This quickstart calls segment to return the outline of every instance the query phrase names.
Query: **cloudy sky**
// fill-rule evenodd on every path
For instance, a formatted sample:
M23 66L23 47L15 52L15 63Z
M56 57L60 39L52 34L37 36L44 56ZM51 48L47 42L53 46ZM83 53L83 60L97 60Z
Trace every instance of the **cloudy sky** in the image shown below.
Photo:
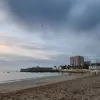
M99 57L100 53L100 49L99 45L100 41L100 0L0 0L0 69L19 69L25 67L29 67L38 65L41 66L51 66L65 64L69 64L69 57L73 55L80 55L85 56L86 59L91 59L97 57Z

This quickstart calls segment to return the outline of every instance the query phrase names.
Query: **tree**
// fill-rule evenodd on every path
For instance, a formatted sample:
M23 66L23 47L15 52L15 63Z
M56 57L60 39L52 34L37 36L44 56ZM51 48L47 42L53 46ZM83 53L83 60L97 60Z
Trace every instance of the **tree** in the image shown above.
M62 66L64 65L62 65L58 66L62 69L66 69L67 67L67 65Z
M57 66L55 66L54 67L57 71Z
M69 69L72 67L69 65L66 67Z

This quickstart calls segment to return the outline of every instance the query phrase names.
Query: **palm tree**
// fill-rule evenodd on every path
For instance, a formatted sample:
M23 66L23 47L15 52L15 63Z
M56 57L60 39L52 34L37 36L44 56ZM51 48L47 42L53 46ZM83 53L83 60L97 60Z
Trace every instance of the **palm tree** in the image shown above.
M57 71L57 67L55 66L54 67Z

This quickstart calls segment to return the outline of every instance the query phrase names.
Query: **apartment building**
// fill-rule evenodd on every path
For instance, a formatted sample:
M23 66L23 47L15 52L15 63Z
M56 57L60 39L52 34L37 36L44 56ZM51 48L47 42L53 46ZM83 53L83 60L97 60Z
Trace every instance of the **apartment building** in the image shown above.
M82 56L73 56L71 57L70 58L70 66L83 66L84 64L84 57Z

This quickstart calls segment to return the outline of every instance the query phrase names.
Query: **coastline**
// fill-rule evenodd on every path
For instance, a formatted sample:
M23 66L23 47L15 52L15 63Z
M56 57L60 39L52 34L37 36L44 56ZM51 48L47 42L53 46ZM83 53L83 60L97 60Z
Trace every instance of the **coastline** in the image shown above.
M83 77L88 76L86 74L82 75L83 74L71 74L73 75L68 76L70 75L65 75L51 76L39 78L36 79L32 78L27 80L23 80L14 82L6 83L0 83L0 93L4 93L11 92L19 90L21 90L33 87L37 87L43 85L55 83L64 81L71 80Z
M96 76L89 76L88 74L86 75L87 74L82 75L81 73L81 75L77 74L78 75L74 74L76 75L68 76L70 78L64 79L62 77L50 80L48 81L50 82L36 85L29 86L31 87L23 88L23 89L21 88L15 91L10 91L6 93L0 93L0 100L100 100L100 95L99 97L100 91L100 75Z

